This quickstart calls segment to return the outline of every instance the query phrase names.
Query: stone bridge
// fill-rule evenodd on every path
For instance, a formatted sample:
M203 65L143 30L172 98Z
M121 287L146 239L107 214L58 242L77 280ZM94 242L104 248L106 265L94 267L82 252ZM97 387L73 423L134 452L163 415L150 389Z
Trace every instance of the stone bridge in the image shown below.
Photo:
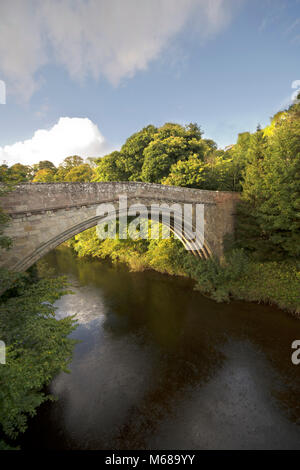
M143 204L148 208L153 204L178 204L182 207L186 204L204 204L204 244L201 249L194 249L202 257L208 257L212 255L222 257L224 237L234 232L234 221L235 207L239 197L237 193L201 190L155 184L135 182L102 182L97 183L29 183L16 185L13 191L5 194L0 200L0 204L5 212L9 214L11 219L4 233L12 239L13 245L11 250L0 250L0 266L17 271L23 271L27 269L48 252L75 235L96 225L101 219L97 210L100 203L111 203L118 209L119 196L127 196L128 206L138 203ZM186 245L186 241L181 237L182 242Z

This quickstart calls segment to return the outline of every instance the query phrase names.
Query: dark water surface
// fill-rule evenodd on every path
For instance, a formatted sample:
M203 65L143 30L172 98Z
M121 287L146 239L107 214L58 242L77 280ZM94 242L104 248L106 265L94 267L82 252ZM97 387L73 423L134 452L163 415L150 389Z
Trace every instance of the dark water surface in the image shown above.
M97 261L79 260L67 249L59 249L49 254L45 260L57 273L67 275L73 286L74 295L65 296L57 302L57 317L78 313L79 326L72 336L83 341L76 346L69 374L61 373L51 384L51 390L60 400L42 406L22 440L24 448L65 449L237 449L260 448L300 449L300 367L291 363L291 343L300 337L300 321L274 308L266 306L240 302L219 305L195 292L189 280L162 275L154 272L130 273L126 268Z

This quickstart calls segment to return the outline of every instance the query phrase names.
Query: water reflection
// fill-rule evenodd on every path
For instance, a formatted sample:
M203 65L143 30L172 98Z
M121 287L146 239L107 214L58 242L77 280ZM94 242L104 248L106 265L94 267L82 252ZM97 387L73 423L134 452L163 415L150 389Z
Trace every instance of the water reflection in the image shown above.
M68 249L52 252L46 259L58 274L66 274L72 282L74 294L66 296L56 303L58 317L78 313L79 328L72 335L82 341L76 347L70 374L60 374L51 385L51 391L60 398L55 404L44 405L24 438L24 446L28 448L114 449L134 449L141 448L162 449L263 448L300 448L299 410L300 368L291 364L291 342L300 336L300 322L275 309L260 305L237 302L230 304L217 304L193 291L190 280L169 277L152 272L130 273L124 268L103 263L76 259Z

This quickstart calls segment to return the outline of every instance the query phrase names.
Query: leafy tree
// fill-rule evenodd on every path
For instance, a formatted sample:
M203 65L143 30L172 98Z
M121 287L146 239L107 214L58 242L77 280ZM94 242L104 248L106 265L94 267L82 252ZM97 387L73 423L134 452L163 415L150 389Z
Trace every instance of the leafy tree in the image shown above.
M241 174L240 169L236 167L231 159L219 157L215 157L211 162L207 163L203 162L197 155L193 155L186 161L179 161L171 167L169 175L163 181L164 184L202 189L211 190L219 190L236 191L240 190L240 184Z
M168 123L158 129L153 139L144 151L144 161L142 169L142 180L145 181L160 183L162 179L167 177L172 166L179 161L187 161L192 155L196 154L200 160L204 160L205 153L208 148L207 144L201 139L201 132L199 128L191 125L186 128L177 124Z
M206 143L202 138L202 132L197 124L191 123L185 127L178 124L171 123L167 123L159 128L152 125L147 126L127 139L119 152L114 152L101 158L96 160L95 181L138 181L161 182L163 178L167 177L170 169L173 164L180 160L186 160L195 153L199 158L204 159L205 153L211 149L211 142Z
M170 172L168 176L162 180L163 184L178 186L188 187L202 189L206 189L209 185L209 178L210 166L203 161L195 154L185 161L180 160L176 163L171 166Z
M55 172L51 169L45 169L47 168L38 170L34 177L33 182L45 182L43 183L51 182L55 181Z
M79 156L75 155L76 156L70 156L65 158L58 168L55 175L55 181L59 182L66 181L65 178L68 173L74 168L83 164L84 164L83 158Z
M201 129L197 123L189 123L189 124L185 126L186 134L190 140L191 139L201 140L202 138L203 133ZM205 141L208 142L206 143L210 142L214 145L215 145L214 141L213 141L209 139Z
M96 160L97 166L95 169L94 181L128 181L130 174L126 171L124 162L126 157L119 151L115 151L103 157Z
M153 138L155 133L157 132L157 128L152 125L149 125L138 132L134 134L126 140L125 144L121 147L121 153L120 157L124 159L124 168L125 172L129 175L127 179L134 181L139 181L141 178L141 173L144 160L144 151L147 147Z
M247 166L254 164L258 161L264 159L266 155L266 151L268 146L268 141L263 130L258 128L256 132L250 136L250 138L248 141L248 148L246 154L246 162Z
M66 281L61 278L37 280L24 275L11 292L6 294L0 305L0 336L6 345L6 364L0 367L0 424L4 433L11 438L16 438L19 432L24 432L27 426L27 415L33 416L36 412L36 408L44 401L52 397L42 392L44 385L48 384L55 375L62 370L66 370L67 365L70 360L75 342L67 337L75 327L74 318L70 317L57 321L54 316L56 311L52 303L66 293Z
M69 182L88 182L92 180L93 176L93 171L89 164L81 164L81 165L74 167L64 175L64 181Z
M70 170L75 167L83 164L84 162L82 157L75 155L74 156L70 156L65 158L61 164L60 167L61 167L69 171Z
M288 114L287 111L280 111L274 115L271 121L271 124L264 129L264 136L268 137L273 135L276 130L277 126L280 124L281 120L285 119L286 118Z
M8 168L6 181L15 184L28 181L31 179L32 171L31 167L29 166L18 163L17 163Z
M168 176L171 166L175 163L180 160L186 159L185 154L185 143L183 138L178 136L171 136L163 139L157 139L151 142L145 150L145 160L143 164L141 177L142 176L143 181L159 183L163 178Z
M3 211L0 205L0 249L8 249L11 245L11 240L3 234L5 228L9 222L9 216L3 212ZM3 187L0 187L0 197L2 197L8 190L5 186L1 186ZM1 273L0 275L0 281L1 279Z
M0 182L2 183L7 181L9 168L8 165L4 164L3 163L0 167Z
M268 137L264 136L262 131L258 131L252 138L248 156L248 162L245 172L245 181L243 185L243 203L240 208L238 232L239 244L243 246L256 256L262 259L282 259L286 257L300 257L300 221L299 217L300 209L300 118L291 110L289 115L277 122L276 128Z
M51 161L45 160L44 161L40 161L39 163L33 165L33 169L35 173L35 174L40 170L44 170L44 169L48 170L52 170L54 172L56 171L56 167L55 166Z

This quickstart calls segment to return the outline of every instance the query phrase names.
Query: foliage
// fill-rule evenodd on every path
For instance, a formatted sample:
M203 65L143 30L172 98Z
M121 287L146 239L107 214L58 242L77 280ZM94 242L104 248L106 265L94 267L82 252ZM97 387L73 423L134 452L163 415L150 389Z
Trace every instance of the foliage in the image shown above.
M52 162L45 160L31 166L16 164L9 167L4 164L0 166L0 182L11 185L26 182L38 182L42 183L59 182L87 182L92 180L94 174L93 169L94 163L94 159L88 159L88 163L84 162L83 158L75 155L76 156L70 156L65 158L57 169Z
M192 257L192 255L186 252L185 248L180 241L172 237L168 239L154 240L150 240L149 244L145 259L147 261L148 267L157 271L173 275L181 275L185 277L186 273L183 266L183 259Z
M238 243L259 259L264 260L276 260L300 257L300 124L300 120L292 111L277 123L276 129L270 137L266 137L262 131L258 131L252 136L248 153L248 161L245 172L242 197L243 201L239 213Z
M238 279L247 269L248 262L243 251L241 250L234 250L223 261L216 258L212 258L205 260L201 260L194 258L186 259L184 264L185 270L196 282L196 288L204 294L209 296L218 302L225 301L229 301L231 292L230 291L230 283L234 280Z
M179 160L186 160L195 153L202 161L206 153L210 152L215 144L210 141L205 141L202 137L202 133L200 129L197 125L192 123L185 127L178 124L170 123L166 123L163 127L157 128L151 125L144 128L127 139L120 151L116 151L97 160L96 165L94 181L146 181L159 183L164 178L168 176L171 166Z
M0 249L8 249L11 245L11 241L7 236L3 235L4 230L7 225L9 221L9 216L3 212L3 211L0 205ZM6 186L2 186L1 188L0 186L0 197L4 195L8 190Z
M162 182L164 184L210 190L223 190L236 191L240 189L241 171L234 163L233 158L225 158L225 156L216 156L209 162L205 162L199 158L195 153L186 161L179 161L171 167L169 175Z
M95 169L94 181L127 181L129 177L125 167L125 162L126 158L121 152L115 151L105 156L100 159L96 160L97 166Z
M242 171L244 164L239 156L243 153L247 140L251 137L249 133L241 134L235 150L230 153L218 150L215 142L210 139L203 139L200 127L196 123L191 123L185 127L175 123L167 123L159 128L149 125L127 139L121 149L96 160L96 166L93 181L141 181L214 190L230 190L237 191L241 190Z
M289 262L283 261L264 262L250 261L246 272L241 276L232 281L229 287L232 297L243 300L250 301L262 302L276 305L281 308L289 311L300 316L300 270L299 263L292 261Z
M17 163L9 167L6 165L1 165L0 170L0 182L16 184L24 182L30 181L32 177L32 169L30 166Z
M34 415L38 406L44 401L53 398L43 392L44 388L59 371L66 370L67 365L70 360L75 342L67 336L77 327L73 316L56 321L54 302L67 292L67 281L63 278L40 278L33 268L27 273L15 273L2 269L0 273L1 292L0 297L0 339L6 343L6 364L0 366L0 449L8 449L12 448L1 440L4 436L14 439L21 432L25 432L28 416ZM8 222L7 217L0 212L0 234L3 230L4 224ZM8 248L10 241L4 237L0 236L0 245L2 249Z
M64 160L60 165L60 167L65 169L65 170L69 171L74 168L78 166L83 164L83 158L79 156L75 155L74 156L70 156L65 158Z
M33 416L38 406L50 397L40 390L61 370L65 370L71 358L74 341L66 337L75 328L74 317L68 317L58 321L54 318L55 310L52 304L66 292L67 283L63 278L35 280L23 277L14 288L11 297L6 295L0 306L0 337L5 342L7 350L6 357L6 365L0 366L0 422L3 432L11 438L15 438L19 432L25 432L28 415Z
M85 164L84 163L70 169L65 175L64 177L64 181L69 182L90 182L93 176L93 171L90 166L91 165Z
M121 149L120 155L122 156L124 172L128 175L128 179L134 181L139 181L141 177L142 168L144 160L144 151L152 140L154 136L157 131L157 128L151 125L149 125L138 132L129 137L124 144Z
M56 167L55 166L51 161L45 160L44 161L40 161L39 163L33 165L32 168L35 175L38 171L46 169L47 170L51 170L54 172L56 171Z
M180 161L185 161L194 154L200 159L204 160L204 155L208 148L207 144L201 139L200 131L198 139L187 129L175 124L166 124L159 129L156 135L155 133L153 139L144 151L144 161L141 174L142 180L146 181L159 183L164 178L168 176L171 166Z
M54 171L51 169L44 168L37 171L33 179L33 182L40 182L45 183L52 182L54 181L55 171Z
M0 165L0 183L5 183L8 177L9 168L8 165L4 164Z

